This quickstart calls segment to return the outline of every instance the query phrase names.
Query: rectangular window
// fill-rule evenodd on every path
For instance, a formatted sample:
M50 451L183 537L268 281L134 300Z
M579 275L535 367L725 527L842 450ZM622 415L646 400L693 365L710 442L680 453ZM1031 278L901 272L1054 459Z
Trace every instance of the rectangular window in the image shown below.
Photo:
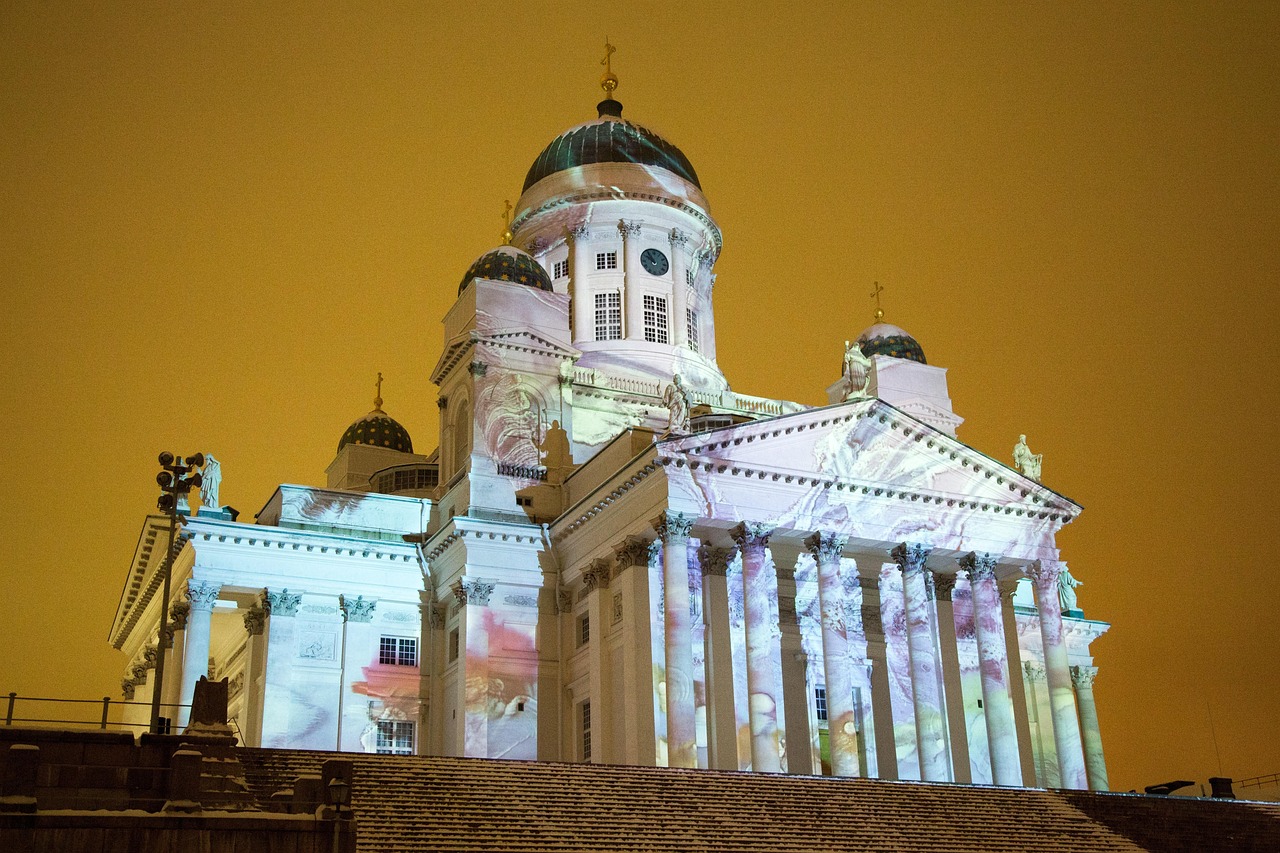
M824 687L815 688L815 696L816 716L819 721L828 721L828 715L826 691Z
M595 311L595 340L618 340L622 338L622 325L621 296L617 291L612 292L598 293L594 295Z
M380 638L379 663L387 665L418 666L418 642L416 638L408 638L384 636Z
M591 710L589 701L584 701L581 705L581 738L582 760L585 762L590 762L592 753L591 748Z
M553 267L553 277L557 279L565 277L568 275L568 263L567 259L562 261L555 261Z
M617 269L617 251L603 252L596 254L596 270L613 270Z
M665 298L646 294L643 298L643 317L645 341L664 344L669 343L668 330L667 302Z
M377 721L376 753L381 754L394 754L409 755L413 754L414 736L414 722L386 721Z
M459 656L460 646L459 632L457 628L450 630L449 639L448 661L452 662L457 660Z
M590 642L590 623L589 614L584 614L580 617L578 627L577 646L582 647Z
M694 283L694 273L692 269L686 269L686 283L691 287Z
M692 309L687 309L686 315L687 323L687 338L689 348L696 352L700 351L698 316L697 312Z

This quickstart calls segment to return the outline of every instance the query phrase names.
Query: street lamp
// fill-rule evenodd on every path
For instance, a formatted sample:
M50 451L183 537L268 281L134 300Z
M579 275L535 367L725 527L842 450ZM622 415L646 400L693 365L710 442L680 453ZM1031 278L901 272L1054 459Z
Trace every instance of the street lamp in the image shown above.
M155 680L152 699L150 730L154 733L161 734L161 721L160 708L164 676L168 628L168 616L174 543L178 523L179 497L187 495L192 488L199 488L202 480L200 473L190 473L204 464L203 454L199 453L184 459L166 451L159 454L158 461L162 469L156 476L156 480L162 491L157 503L158 508L169 515L168 547L162 568L163 576L163 585Z

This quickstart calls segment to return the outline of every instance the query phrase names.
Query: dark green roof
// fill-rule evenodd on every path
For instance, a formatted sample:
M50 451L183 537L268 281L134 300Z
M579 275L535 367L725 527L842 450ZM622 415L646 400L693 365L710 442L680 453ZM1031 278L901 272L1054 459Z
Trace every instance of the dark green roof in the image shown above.
M480 278L517 283L538 288L545 291L553 291L551 279L542 266L528 254L511 246L502 246L483 255L470 265L459 286L460 294L474 278Z
M675 146L648 130L614 115L602 115L600 119L570 130L553 140L537 158L528 173L523 188L524 192L547 176L579 166L597 163L632 163L666 169L701 189L695 170L685 155Z
M859 346L865 356L870 357L877 354L915 361L922 364L927 364L924 352L918 342L904 330L897 326L882 322L878 322L861 333L858 339Z
M350 425L344 433L338 445L339 453L347 444L367 445L387 448L405 453L413 453L411 438L406 429L380 409L374 411Z

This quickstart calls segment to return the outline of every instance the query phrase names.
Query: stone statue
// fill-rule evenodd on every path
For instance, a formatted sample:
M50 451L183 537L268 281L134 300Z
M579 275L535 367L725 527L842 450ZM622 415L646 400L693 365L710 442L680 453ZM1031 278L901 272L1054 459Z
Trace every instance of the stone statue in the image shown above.
M668 385L663 395L663 404L669 408L669 424L668 431L675 433L685 433L689 432L690 401L687 389L683 385L680 375L675 373L672 384Z
M845 348L843 374L849 385L849 390L846 395L845 400L867 396L871 371L871 360L864 355L859 344L845 340Z
M1064 565L1058 577L1058 593L1062 612L1079 610L1077 595L1074 588L1084 584L1073 577L1067 567Z
M1027 477L1037 482L1041 482L1041 468L1043 454L1033 454L1027 445L1025 435L1020 435L1018 442L1013 449L1013 458L1018 469Z
M213 511L221 508L219 501L219 490L222 477L220 463L211 453L205 453L205 463L201 471L200 497L202 508Z

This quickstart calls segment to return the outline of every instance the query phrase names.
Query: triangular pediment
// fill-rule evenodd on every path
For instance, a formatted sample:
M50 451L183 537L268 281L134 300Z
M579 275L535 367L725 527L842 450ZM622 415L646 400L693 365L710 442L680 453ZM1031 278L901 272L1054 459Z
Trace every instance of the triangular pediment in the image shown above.
M714 475L752 479L777 487L820 488L877 497L901 498L912 504L967 508L983 511L1057 517L1065 524L1081 510L1076 503L886 402L874 398L854 401L662 441L658 453L667 460L668 472L686 467L695 481Z
M523 328L515 328L491 332L480 336L479 341L505 347L509 347L556 357L575 359L581 355L580 351L562 342L556 341Z

